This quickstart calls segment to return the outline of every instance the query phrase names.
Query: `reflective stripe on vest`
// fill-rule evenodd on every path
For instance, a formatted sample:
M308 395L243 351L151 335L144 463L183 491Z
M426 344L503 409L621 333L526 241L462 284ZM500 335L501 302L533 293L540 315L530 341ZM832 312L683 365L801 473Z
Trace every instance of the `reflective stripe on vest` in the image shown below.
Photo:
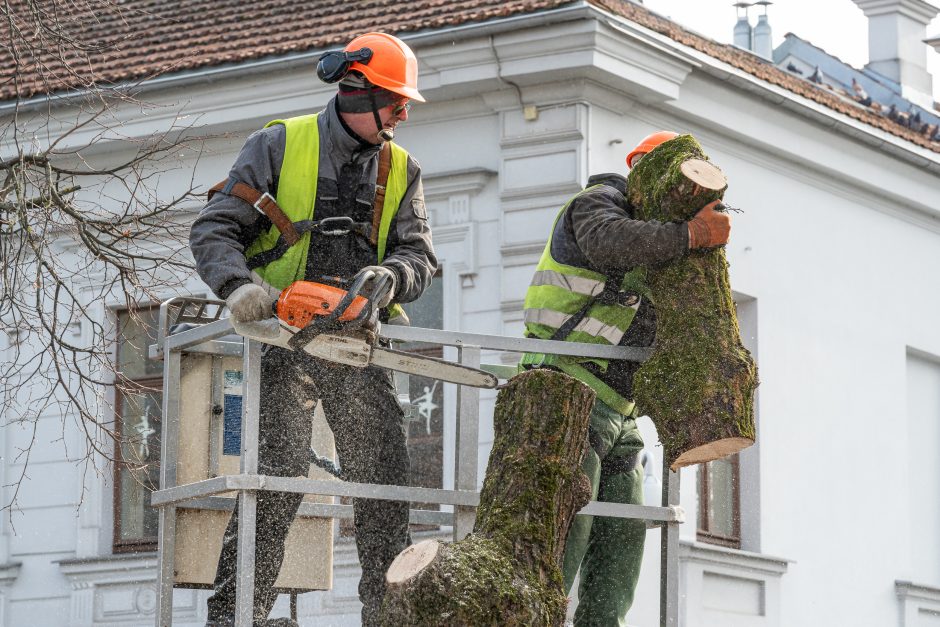
M595 338L602 338L612 345L618 345L626 330L618 328L586 315L574 328L573 333L575 332ZM560 328L569 318L570 314L554 311L550 309L525 309L524 318L527 328L531 325L540 325L556 329Z
M607 278L604 274L583 268L559 263L551 256L551 246L557 224L576 196L559 211L552 226L551 233L525 297L524 318L527 336L548 339L569 319L603 291ZM598 301L589 307L584 317L564 339L568 341L610 345L619 344L633 320L640 303L640 298L636 298L630 305L615 303L608 304ZM625 415L633 410L633 402L625 399L579 364L587 362L595 362L604 372L609 364L606 359L563 357L530 353L523 356L523 365L551 365L583 381L595 390L601 400ZM625 274L620 284L620 293L629 292L639 296L649 294L645 282L645 269L639 268Z
M319 145L318 113L281 120L275 120L268 123L266 128L275 124L284 124L286 133L285 152L279 177L276 201L291 221L296 222L313 219L317 189ZM392 142L391 164L377 242L377 263L381 263L385 256L390 226L407 189L407 174L408 152ZM295 281L304 279L311 234L306 232L298 242L279 258L255 270L268 283L280 290ZM280 231L272 225L269 229L261 233L245 251L245 257L249 258L275 247Z
M548 285L563 288L575 293L590 296L594 296L600 293L604 289L605 281L579 276L569 276L562 273L551 270L537 270L530 285L535 286L541 286Z

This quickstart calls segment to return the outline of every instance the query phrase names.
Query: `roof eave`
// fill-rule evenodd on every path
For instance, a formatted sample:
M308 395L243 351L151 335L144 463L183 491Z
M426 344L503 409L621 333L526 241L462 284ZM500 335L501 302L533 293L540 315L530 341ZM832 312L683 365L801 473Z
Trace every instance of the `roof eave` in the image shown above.
M923 167L935 174L940 174L940 154L913 143L903 138L860 121L809 98L800 95L780 86L772 84L716 58L681 43L665 35L592 5L591 10L613 23L622 30L669 48L698 66L698 70L732 84L778 106L783 106L797 114L828 126L879 150L885 150L893 156L918 167Z
M274 55L243 62L239 62L173 73L142 81L131 81L106 88L117 92L131 87L138 94L160 89L173 89L207 81L228 80L265 72L275 68L280 71L309 65L311 61L318 58L326 49L320 48L284 55ZM437 44L457 36L488 36L512 31L524 23L527 27L547 25L590 17L593 9L586 0L578 0L558 8L497 18L442 28L398 33L398 37L408 43L417 46ZM17 111L24 112L51 104L62 105L87 97L91 92L87 90L71 90L64 92L39 95L21 102L13 101L0 102L0 117Z

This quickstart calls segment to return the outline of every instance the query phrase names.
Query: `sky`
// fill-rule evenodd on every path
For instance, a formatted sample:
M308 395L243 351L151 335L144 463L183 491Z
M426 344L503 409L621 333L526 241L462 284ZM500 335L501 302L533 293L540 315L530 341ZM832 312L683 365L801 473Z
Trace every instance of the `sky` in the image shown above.
M808 41L856 68L862 68L868 61L868 31L867 18L852 0L775 0L767 9L775 48L783 42L784 35L790 32ZM737 15L734 0L643 0L644 6L714 40L730 44ZM926 45L928 69L934 76L934 99L940 102L940 54ZM940 16L928 24L926 33L928 37L940 34ZM752 27L763 9L759 7L751 7L750 12ZM928 0L939 7L940 0Z

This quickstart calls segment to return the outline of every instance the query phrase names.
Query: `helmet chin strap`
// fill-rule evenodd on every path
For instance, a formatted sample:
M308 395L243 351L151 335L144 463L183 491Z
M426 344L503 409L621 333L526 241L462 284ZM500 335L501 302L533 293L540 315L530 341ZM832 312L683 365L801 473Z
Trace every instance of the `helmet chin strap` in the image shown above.
M378 137L384 141L392 141L394 137L394 130L389 128L384 128L379 115L377 105L373 91L368 89L369 96L372 108L373 116L376 124Z

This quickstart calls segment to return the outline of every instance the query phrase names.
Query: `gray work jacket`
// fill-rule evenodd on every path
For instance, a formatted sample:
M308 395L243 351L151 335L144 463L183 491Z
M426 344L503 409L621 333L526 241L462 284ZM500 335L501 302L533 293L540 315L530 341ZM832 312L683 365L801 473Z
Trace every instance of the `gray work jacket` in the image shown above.
M598 186L581 194L572 201L561 218L556 223L551 238L551 254L557 262L587 269L614 277L621 276L639 266L649 267L667 263L688 253L688 228L686 222L667 223L635 220L633 210L625 196L627 179L619 174L601 174L589 177L588 186ZM622 346L648 347L655 341L656 322L655 310L648 298L643 298L636 315L620 342ZM591 364L585 365L598 377L625 398L633 399L632 381L639 363L613 359L605 372Z
M379 146L366 143L344 124L337 111L334 97L317 119L320 138L315 219L336 215L370 213L374 200ZM236 289L251 280L243 253L262 230L270 227L268 219L247 203L235 197L218 193L206 204L190 229L190 245L199 275L218 297L224 299ZM429 285L437 267L424 201L419 164L410 155L407 170L408 187L389 231L386 255L382 263L397 274L396 302L410 302L418 298ZM279 124L254 132L247 140L228 176L275 196L285 148L286 134L284 126ZM321 266L315 267L308 263L308 279L317 280L320 275L350 277L365 265L376 265L374 249L351 235L348 241L327 240L312 236L308 258ZM344 166L359 172L358 185L340 187Z

